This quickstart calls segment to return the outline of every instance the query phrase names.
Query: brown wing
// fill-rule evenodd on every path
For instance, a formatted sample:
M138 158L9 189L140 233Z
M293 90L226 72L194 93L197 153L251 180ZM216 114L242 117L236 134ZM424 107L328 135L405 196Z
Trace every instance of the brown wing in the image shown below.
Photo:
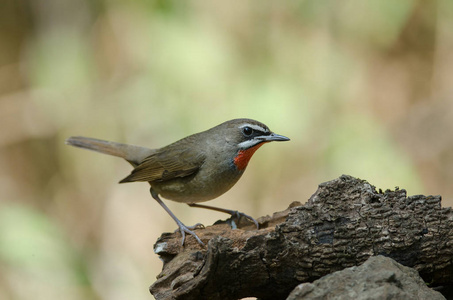
M164 181L180 177L185 177L196 173L204 162L205 160L205 155L199 151L194 152L192 147L185 147L180 150L174 150L174 146L170 148L164 147L145 159L133 170L129 176L120 181L120 183L139 181L146 181L150 182L157 181Z

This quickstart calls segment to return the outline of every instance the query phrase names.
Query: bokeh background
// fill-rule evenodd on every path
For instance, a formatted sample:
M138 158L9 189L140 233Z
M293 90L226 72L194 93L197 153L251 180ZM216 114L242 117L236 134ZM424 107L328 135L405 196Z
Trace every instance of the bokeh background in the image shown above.
M0 299L152 299L147 289L163 266L153 251L153 244L162 232L175 230L176 225L150 196L146 183L116 184L131 171L127 163L118 159L66 146L63 140L72 135L82 135L154 147L159 147L232 118L247 117L260 120L276 132L290 137L292 142L268 144L256 153L242 179L231 191L209 204L237 209L257 217L285 209L294 200L305 202L321 183L345 174L361 177L381 189L405 188L409 194L442 194L444 206L451 206L453 197L453 4L451 0L277 1L55 0L0 0ZM186 225L202 222L207 225L227 216L166 201Z

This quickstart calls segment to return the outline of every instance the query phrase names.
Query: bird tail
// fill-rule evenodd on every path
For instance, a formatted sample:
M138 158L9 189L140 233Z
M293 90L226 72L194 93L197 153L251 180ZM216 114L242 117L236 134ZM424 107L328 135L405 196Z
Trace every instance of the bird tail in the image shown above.
M86 149L102 153L119 157L123 158L128 161L134 165L141 163L146 157L152 154L154 150L147 148L138 146L119 143L97 139L85 137L70 137L64 142L68 145Z

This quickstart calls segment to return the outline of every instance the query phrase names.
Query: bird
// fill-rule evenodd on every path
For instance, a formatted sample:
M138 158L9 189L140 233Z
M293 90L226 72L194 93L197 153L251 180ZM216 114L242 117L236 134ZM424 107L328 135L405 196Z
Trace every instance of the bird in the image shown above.
M163 208L177 224L182 237L181 245L184 246L186 234L190 234L203 246L205 245L193 230L204 227L199 223L193 226L186 226L179 220L161 199L161 198L187 204L192 207L210 209L238 216L243 216L255 223L259 230L259 223L250 216L237 211L198 204L198 203L214 199L228 191L241 177L255 151L266 143L274 141L289 141L290 139L285 136L274 133L265 124L252 119L242 118L227 121L205 131L190 135L164 147L155 149L80 136L74 136L67 139L65 144L123 158L133 166L132 172L119 183L140 182L148 182L150 186L150 194Z

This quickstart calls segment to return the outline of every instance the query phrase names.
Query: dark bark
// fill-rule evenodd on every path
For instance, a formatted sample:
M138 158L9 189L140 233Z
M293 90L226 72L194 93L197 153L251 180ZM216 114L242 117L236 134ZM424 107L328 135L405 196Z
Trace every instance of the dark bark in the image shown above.
M428 287L416 270L402 265L390 258L378 255L371 257L361 265L344 269L322 277L312 283L302 283L295 288L288 297L287 300L352 299L382 300L387 299L433 300L445 300L446 298L440 293Z
M305 205L295 202L285 211L259 219L261 229L257 230L251 225L241 226L236 230L231 230L227 224L221 223L196 231L203 241L209 241L207 250L200 247L192 237L188 237L185 247L180 247L180 234L164 234L155 245L155 251L164 260L164 267L156 282L150 288L151 293L158 299L235 299L252 296L262 299L285 299L298 284L315 280L329 273L361 264L371 256L382 255L389 257L406 266L416 269L424 280L432 286L453 284L453 213L451 208L441 208L441 196L406 196L406 191L402 189L379 191L365 181L344 175L339 178L319 185L318 189Z

